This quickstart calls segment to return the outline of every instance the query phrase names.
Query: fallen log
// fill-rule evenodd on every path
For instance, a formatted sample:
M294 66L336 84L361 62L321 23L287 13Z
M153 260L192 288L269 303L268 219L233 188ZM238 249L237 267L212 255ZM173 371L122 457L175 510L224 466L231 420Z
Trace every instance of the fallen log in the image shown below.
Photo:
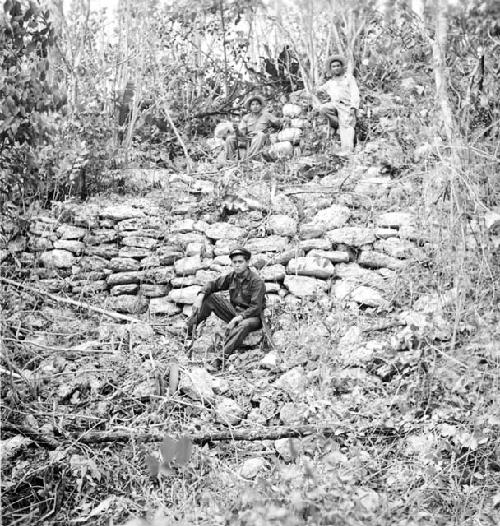
M29 285L23 284L10 279L6 278L0 276L0 281L9 285L27 290L40 296L46 297L57 303L60 303L74 306L80 308L98 313L117 320L130 322L133 323L144 323L142 320L126 315L93 306L87 303L81 302L68 298L64 298Z
M391 322L380 323L382 324L367 327L360 330L363 332L367 332L382 331L390 328L401 327L405 326L408 324L406 322L400 321L389 321Z
M400 431L393 427L375 426L367 426L349 429L338 426L323 426L310 424L293 427L281 426L241 429L237 429L191 434L185 434L194 444L201 445L214 442L275 440L283 438L298 438L313 435L320 435L328 437L340 437L352 434L359 438L373 436L396 437L400 435ZM78 434L71 434L71 440L75 443L90 444L115 443L124 443L132 441L143 442L161 442L165 437L168 431L153 430L146 432L142 432L115 430L117 431L89 431ZM43 435L25 426L3 425L3 431L19 433L25 435L44 446L51 448L54 444L61 445L64 440L62 436L60 440L54 437Z

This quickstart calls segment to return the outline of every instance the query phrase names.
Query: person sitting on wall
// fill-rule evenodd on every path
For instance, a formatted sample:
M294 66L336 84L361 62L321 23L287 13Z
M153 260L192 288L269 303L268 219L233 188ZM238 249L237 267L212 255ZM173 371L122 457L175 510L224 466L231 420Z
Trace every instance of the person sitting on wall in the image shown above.
M341 147L341 153L347 154L354 150L355 125L360 102L360 98L358 86L353 76L346 72L346 63L345 58L339 55L328 58L326 72L329 79L320 86L316 91L325 93L330 97L330 102L320 105L318 109L320 113L326 116L331 126L339 131Z
M261 153L268 142L270 131L272 127L280 127L283 123L283 119L278 118L269 112L264 110L265 102L264 98L260 94L250 95L245 104L249 113L244 116L238 126L236 134L230 135L226 138L224 149L218 159L220 163L227 161L231 161L236 159L239 145L247 146L246 159L254 158Z
M191 347L194 327L206 319L213 313L227 323L226 339L224 347L224 358L229 357L241 344L249 333L262 328L262 317L265 306L265 283L257 273L249 268L251 252L242 247L237 247L231 251L229 255L234 270L206 284L200 291L193 305L193 311L191 316L187 321L187 346ZM222 364L222 359L216 359L212 364L212 368L219 369ZM229 290L229 301L217 293L224 290Z

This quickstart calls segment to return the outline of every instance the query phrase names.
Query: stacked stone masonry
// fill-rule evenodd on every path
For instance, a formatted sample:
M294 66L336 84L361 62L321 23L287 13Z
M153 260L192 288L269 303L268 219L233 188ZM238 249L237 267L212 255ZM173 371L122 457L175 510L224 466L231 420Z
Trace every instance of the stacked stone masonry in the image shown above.
M252 261L266 282L268 307L310 299L352 302L369 307L386 308L390 305L392 287L396 277L411 261L423 259L423 236L419 234L415 217L407 212L389 212L375 217L372 225L356 224L356 211L343 204L336 204L333 197L310 194L303 197L301 221L294 203L285 195L278 195L270 207L231 216L225 220L199 212L197 199L181 184L178 201L168 210L161 208L161 199L145 198L115 198L115 203L99 201L80 204L61 203L51 212L41 213L32 218L27 243L5 248L1 257L14 250L17 259L30 270L29 278L52 292L59 291L81 297L102 293L105 308L132 314L149 310L150 314L172 316L183 312L187 314L201 286L230 269L229 250L242 241L254 254ZM204 186L206 196L214 189L208 180Z

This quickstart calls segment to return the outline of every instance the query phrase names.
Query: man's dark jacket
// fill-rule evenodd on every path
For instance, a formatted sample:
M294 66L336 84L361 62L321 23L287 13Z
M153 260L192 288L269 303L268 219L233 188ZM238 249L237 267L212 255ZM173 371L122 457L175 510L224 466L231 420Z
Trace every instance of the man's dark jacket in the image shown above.
M265 283L259 275L251 269L247 269L244 274L240 277L233 271L210 282L203 287L200 291L206 298L210 294L224 290L229 290L230 301L242 318L261 317L262 313L265 308Z

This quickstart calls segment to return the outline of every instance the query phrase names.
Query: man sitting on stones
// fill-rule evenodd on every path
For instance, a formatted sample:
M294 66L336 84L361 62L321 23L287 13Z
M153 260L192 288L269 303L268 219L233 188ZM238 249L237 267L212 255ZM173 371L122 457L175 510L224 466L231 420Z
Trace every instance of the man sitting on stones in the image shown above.
M242 247L237 247L229 253L233 268L233 271L210 282L203 287L199 293L193 306L193 312L187 323L187 330L188 338L192 339L194 326L200 323L213 313L227 323L226 339L224 347L224 358L230 356L241 344L249 333L262 328L262 315L265 308L265 284L258 274L249 268L251 252ZM212 363L213 368L220 369L223 361L219 358ZM229 290L229 301L216 292Z
M244 116L238 126L237 134L228 136L225 142L225 147L218 160L222 165L226 161L235 160L239 145L247 146L246 159L254 158L261 153L268 141L270 131L272 127L278 127L282 125L283 120L264 110L265 101L261 95L255 94L248 98L245 105L249 113Z
M352 75L347 73L345 68L346 64L345 58L339 55L336 55L329 58L327 62L327 74L330 78L317 89L317 92L325 92L330 98L330 102L323 104L319 106L319 112L327 117L331 126L339 131L341 146L341 154L348 154L354 150L354 140L355 134L354 130L360 101L359 90L356 81Z

